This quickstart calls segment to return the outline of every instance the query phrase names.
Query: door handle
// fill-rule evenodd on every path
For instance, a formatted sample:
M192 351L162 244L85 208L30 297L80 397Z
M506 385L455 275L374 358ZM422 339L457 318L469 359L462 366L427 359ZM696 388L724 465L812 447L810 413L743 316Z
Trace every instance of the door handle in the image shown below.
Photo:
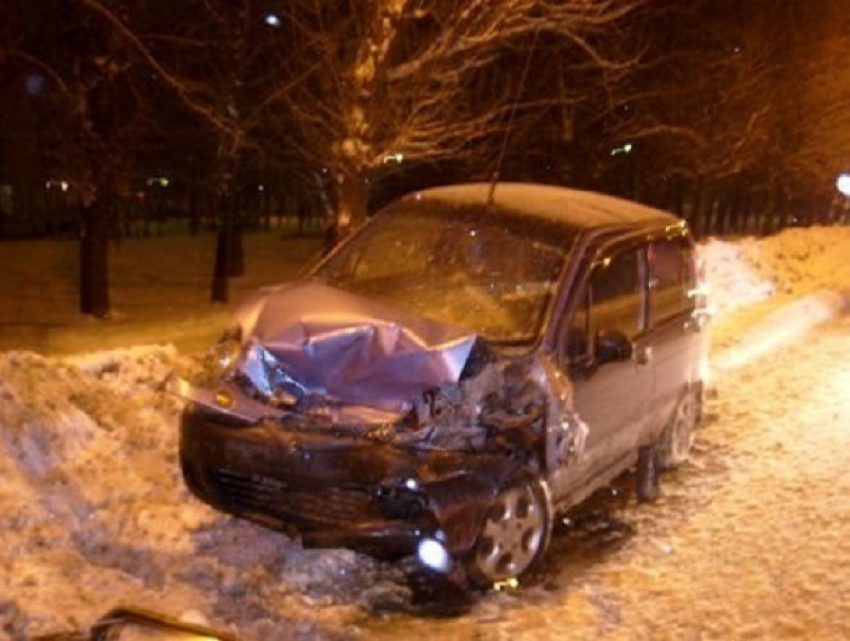
M646 346L638 349L635 354L635 359L638 365L645 365L649 364L652 359L653 352L652 347Z

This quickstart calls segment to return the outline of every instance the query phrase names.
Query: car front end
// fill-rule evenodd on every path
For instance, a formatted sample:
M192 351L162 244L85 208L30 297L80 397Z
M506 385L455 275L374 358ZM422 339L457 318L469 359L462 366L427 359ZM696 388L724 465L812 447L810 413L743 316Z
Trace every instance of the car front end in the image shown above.
M442 566L446 558L461 558L473 548L496 496L518 478L539 479L580 453L586 429L568 409L568 384L535 345L565 265L566 251L552 243L551 225L530 238L526 221L502 220L473 211L420 212L414 200L412 209L379 218L333 253L305 280L260 291L236 311L238 325L211 349L204 379L180 385L186 403L181 425L180 460L186 484L198 498L223 511L299 535L306 546L354 548L377 556L396 557L419 553L426 565Z

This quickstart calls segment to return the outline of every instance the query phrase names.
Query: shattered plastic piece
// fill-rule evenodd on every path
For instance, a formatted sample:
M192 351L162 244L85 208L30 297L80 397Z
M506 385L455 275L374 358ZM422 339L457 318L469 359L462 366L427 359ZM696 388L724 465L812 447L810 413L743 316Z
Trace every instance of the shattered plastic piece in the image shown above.
M514 578L505 580L494 583L493 588L496 591L504 591L517 589L519 586L519 581Z

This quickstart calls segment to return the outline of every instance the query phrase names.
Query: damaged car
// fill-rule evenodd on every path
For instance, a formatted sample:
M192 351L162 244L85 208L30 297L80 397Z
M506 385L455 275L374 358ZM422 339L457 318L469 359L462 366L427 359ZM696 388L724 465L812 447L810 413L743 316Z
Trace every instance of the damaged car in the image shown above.
M198 498L223 511L299 535L305 546L346 547L385 557L415 555L428 567L442 570L459 561L476 584L487 585L516 579L537 565L546 551L555 517L629 469L638 468L638 497L651 500L658 489L658 471L686 460L701 416L705 366L705 308L694 245L686 224L670 214L613 197L549 186L502 183L439 187L411 194L386 207L315 265L303 280L261 290L238 308L236 325L210 350L204 382L182 385L187 404L181 423L180 460L186 484Z

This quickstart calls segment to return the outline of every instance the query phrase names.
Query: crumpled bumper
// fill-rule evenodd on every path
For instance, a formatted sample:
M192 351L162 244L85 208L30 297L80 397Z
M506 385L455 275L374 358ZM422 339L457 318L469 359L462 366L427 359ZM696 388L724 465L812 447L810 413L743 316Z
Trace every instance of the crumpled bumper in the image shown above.
M279 421L269 419L251 423L190 403L181 420L180 456L182 471L188 487L198 498L214 507L273 528L301 535L305 547L347 547L382 557L401 557L412 553L424 538L438 538L453 556L460 556L473 546L487 509L501 486L517 468L518 463L503 455L437 450L419 450L328 431L297 431L284 428Z

